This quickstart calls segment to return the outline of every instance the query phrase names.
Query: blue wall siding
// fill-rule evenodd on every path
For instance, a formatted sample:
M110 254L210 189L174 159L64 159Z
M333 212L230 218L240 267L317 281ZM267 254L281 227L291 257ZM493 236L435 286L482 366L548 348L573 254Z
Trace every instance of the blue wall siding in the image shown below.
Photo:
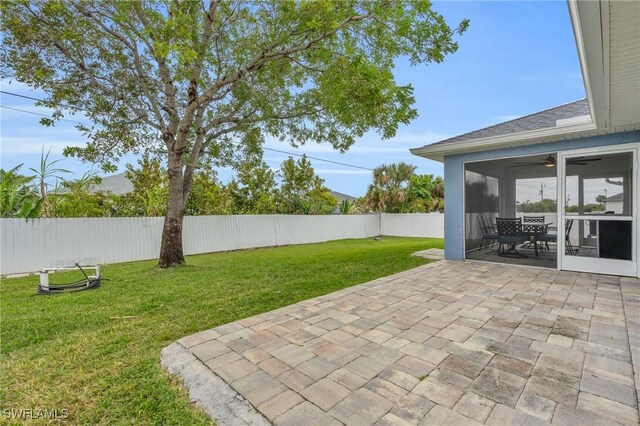
M634 131L607 135L576 139L567 141L539 144L456 155L445 157L444 162L445 194L445 258L452 260L464 260L464 255L464 162L493 159L503 157L525 156L535 154L546 154L569 150L640 142L640 131Z

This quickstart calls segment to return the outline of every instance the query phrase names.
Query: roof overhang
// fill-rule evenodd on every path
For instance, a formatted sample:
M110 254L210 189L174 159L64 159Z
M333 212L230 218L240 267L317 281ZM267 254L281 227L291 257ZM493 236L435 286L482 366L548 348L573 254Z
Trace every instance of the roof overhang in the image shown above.
M608 67L608 52L608 33L604 27L608 30L608 16L604 20L604 10L600 1L586 1L568 0L568 6L581 67L582 75L592 120L598 128L606 128L608 124L608 116L607 112L608 84L605 84ZM603 2L608 5L608 0Z
M431 145L410 149L411 154L438 161L443 161L445 156L465 153L498 149L532 144L580 137L589 135L597 130L596 126L589 117L588 123L570 124L537 130L479 139L462 141L430 146Z
M554 127L471 140L449 142L441 144L428 145L410 150L412 154L442 162L445 156L458 154L557 141L595 135L640 129L640 2L622 1L611 1L567 0L568 6L574 33L585 89L590 110L590 116L558 121Z

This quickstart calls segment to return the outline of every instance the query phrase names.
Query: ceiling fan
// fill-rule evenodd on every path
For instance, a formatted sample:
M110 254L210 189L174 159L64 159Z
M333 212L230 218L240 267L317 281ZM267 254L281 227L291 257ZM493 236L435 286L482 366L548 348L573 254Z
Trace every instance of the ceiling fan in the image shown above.
M517 162L507 167L521 167L540 166L544 166L548 168L552 168L556 166L556 159L552 155L548 155L543 161L539 162ZM589 158L583 156L567 159L567 165L586 165L592 162L597 161L601 161L601 158Z

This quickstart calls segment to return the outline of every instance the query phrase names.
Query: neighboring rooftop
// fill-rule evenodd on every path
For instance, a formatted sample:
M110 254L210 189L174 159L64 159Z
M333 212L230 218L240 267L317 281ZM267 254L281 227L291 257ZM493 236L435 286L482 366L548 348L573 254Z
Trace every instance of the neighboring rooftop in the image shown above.
M132 192L134 188L132 183L125 175L125 173L120 173L114 175L103 177L101 183L96 185L92 185L90 189L92 193L93 192L108 192L117 195L121 195L126 194Z
M621 193L614 195L603 200L605 202L624 202L624 193Z
M129 193L133 191L133 185L129 179L125 175L125 173L121 173L104 177L103 176L101 184L91 186L91 192L108 192L117 195L121 195ZM331 191L331 195L341 202L344 200L355 201L357 198L346 194L334 191Z
M353 201L357 200L357 197L355 197L342 193L334 191L330 191L332 196L334 197L340 202L345 201L343 200Z
M515 119L480 129L434 143L429 146L457 142L468 141L511 134L556 127L559 121L568 120L589 115L589 106L586 98L576 101L552 108L531 114Z

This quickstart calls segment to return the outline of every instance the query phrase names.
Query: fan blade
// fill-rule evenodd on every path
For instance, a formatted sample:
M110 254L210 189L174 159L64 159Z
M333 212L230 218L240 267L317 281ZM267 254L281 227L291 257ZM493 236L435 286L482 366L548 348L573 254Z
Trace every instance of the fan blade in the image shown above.
M524 164L517 164L506 166L509 168L527 167L531 167L543 165L545 163L530 163Z
M567 159L567 163L582 162L588 162L601 161L601 158L591 158L578 157L578 158Z

